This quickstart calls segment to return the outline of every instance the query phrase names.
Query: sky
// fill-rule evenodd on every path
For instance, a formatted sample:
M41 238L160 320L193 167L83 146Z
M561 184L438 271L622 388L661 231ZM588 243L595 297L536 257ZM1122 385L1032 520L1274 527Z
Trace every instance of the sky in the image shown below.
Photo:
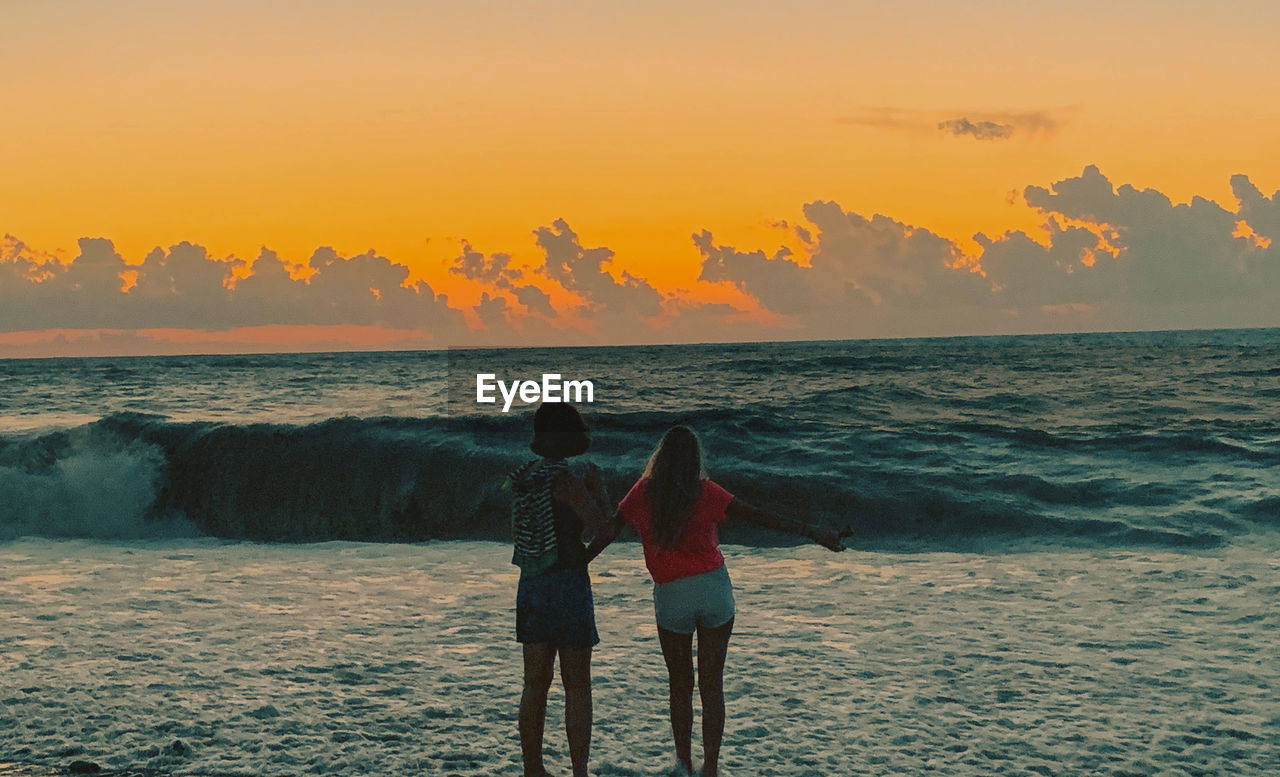
M7 117L0 127L0 356L315 350L498 345L822 339L1280 325L1280 104L1275 100L1280 6L1270 0L1083 2L633 2L111 2L50 0L0 4L7 45L0 81Z

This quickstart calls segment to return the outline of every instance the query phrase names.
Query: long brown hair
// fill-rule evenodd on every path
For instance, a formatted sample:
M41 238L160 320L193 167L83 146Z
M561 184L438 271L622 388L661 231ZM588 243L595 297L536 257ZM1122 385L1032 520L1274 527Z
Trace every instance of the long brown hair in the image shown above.
M649 480L647 492L654 535L660 546L669 547L677 542L701 493L701 485L706 476L702 463L701 446L693 430L685 426L675 426L666 433L648 461L644 474Z

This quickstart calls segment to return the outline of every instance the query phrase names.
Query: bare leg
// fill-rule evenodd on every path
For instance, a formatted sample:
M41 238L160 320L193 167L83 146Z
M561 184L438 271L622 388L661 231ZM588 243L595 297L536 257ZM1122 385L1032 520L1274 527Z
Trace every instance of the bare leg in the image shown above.
M551 644L525 644L523 648L524 666L524 685L519 709L518 726L521 743L525 777L543 777L546 773L542 757L542 750L548 691L553 678L556 650Z
M590 666L591 650L571 650L561 649L559 653L561 676L565 691L565 725L574 777L587 777L592 724L592 700Z
M692 723L693 716L692 707L693 677L692 648L693 635L674 632L658 627L659 639L669 674L669 703L672 731L677 759L682 766L692 771L691 749Z
M715 777L718 773L718 761L725 723L725 710L723 690L723 671L729 642L734 622L732 618L726 624L713 628L698 628L698 648L697 652L698 682L702 707L702 740L704 751L703 777Z

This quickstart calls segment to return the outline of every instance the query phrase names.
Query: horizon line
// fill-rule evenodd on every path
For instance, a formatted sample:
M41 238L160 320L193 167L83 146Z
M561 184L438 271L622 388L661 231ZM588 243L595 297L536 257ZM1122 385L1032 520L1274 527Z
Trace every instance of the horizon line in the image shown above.
M727 341L708 340L704 341L596 344L448 345L436 348L390 349L375 348L359 349L278 351L198 351L158 354L119 354L24 356L0 356L0 362L108 359L158 359L204 357L242 357L441 353L455 351L536 350L589 350L611 348L676 348L708 346L791 345L815 345L819 344L1014 339L1083 336L1151 335L1162 334L1280 331L1280 325L1250 327L1218 327L1061 331L973 334L801 339L782 339Z

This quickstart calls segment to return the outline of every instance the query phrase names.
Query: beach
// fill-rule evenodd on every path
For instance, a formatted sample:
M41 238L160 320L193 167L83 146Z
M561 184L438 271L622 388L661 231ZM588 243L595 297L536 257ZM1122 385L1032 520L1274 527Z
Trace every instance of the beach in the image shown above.
M1280 612L1280 378L1276 330L650 347L0 361L0 411L0 765L35 775L81 766L187 775L519 775L516 712L521 686L506 475L529 459L530 413L459 407L453 384L481 372L515 376L557 372L598 377L596 402L582 408L593 433L590 453L615 501L630 489L655 443L672 424L689 424L703 437L709 475L742 500L814 525L854 530L844 554L728 520L720 532L739 606L725 674L728 719L722 761L729 777L849 775L1195 776L1280 774ZM600 776L661 775L672 764L665 671L655 635L649 578L634 541L612 545L591 568L601 640L593 661L595 711L592 768ZM568 774L561 688L553 685L546 740L551 773Z
M725 549L740 608L726 670L728 718L723 763L727 775L1266 775L1280 770L1280 717L1274 704L1280 676L1279 550L1269 534L1206 552L1118 549L967 553L830 553L818 547ZM117 542L26 539L0 545L0 602L9 615L0 624L0 761L61 768L78 759L107 769L146 768L178 774L520 774L515 715L520 689L520 658L512 633L516 573L508 546L490 542L266 544L194 540ZM664 672L652 621L650 584L636 543L612 546L591 568L601 642L594 655L595 726L591 769L599 775L657 775L671 762ZM548 766L567 774L559 685L553 688L547 727Z
M547 2L28 2L2 2L8 67L0 71L8 119L0 130L0 657L0 777L527 777L640 777L701 777L706 730L707 777L1280 777L1280 111L1275 106L1280 0L1217 3ZM693 667L708 698L690 692L686 633L699 623L708 644ZM585 726L595 726L584 776Z

